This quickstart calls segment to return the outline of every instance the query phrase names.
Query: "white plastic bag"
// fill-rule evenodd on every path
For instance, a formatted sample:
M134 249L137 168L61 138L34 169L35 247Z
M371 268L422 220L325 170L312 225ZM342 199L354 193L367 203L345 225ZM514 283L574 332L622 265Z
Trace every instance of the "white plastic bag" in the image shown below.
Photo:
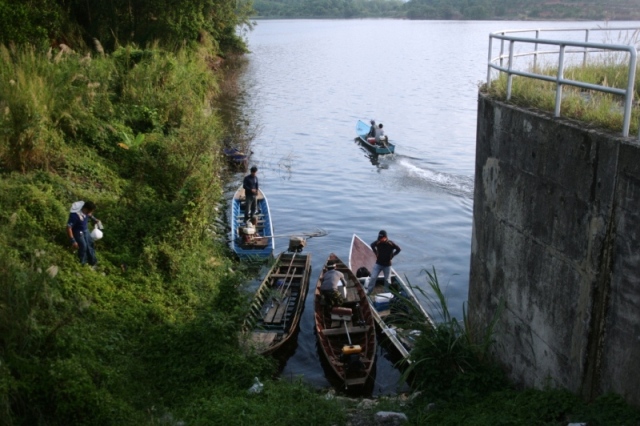
M90 234L91 237L95 242L103 237L103 232L97 227L95 227Z
M254 384L248 389L248 393L250 394L254 394L261 393L263 388L263 384L259 381L258 377L254 377Z

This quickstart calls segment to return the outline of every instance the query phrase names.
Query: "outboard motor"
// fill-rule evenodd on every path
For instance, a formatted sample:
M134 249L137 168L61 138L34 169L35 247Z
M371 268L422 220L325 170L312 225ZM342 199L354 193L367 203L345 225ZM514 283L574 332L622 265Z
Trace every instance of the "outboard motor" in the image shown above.
M365 365L361 360L360 353L345 353L343 352L340 357L340 360L345 366L346 371L355 372L361 371L365 369Z
M288 251L297 253L302 252L304 248L306 245L306 241L304 238L295 236L290 238L289 243Z

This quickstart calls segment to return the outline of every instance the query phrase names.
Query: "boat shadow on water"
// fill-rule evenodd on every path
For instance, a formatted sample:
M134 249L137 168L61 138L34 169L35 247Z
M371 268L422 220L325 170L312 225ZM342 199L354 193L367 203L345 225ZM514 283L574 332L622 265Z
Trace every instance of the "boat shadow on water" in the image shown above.
M371 163L373 165L379 168L385 169L389 168L389 160L393 158L395 154L390 154L380 155L372 152L365 147L363 142L359 138L355 138L354 143L358 145L360 149L364 154L364 155Z

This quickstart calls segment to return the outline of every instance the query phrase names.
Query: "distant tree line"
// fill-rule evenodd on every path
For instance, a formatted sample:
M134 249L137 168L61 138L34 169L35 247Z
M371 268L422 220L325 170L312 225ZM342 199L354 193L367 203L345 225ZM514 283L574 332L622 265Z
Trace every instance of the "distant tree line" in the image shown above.
M272 18L360 18L375 17L446 20L524 19L602 20L629 20L640 19L640 9L637 4L637 0L474 0L411 0L407 1L393 0L254 0L254 6L257 17Z
M196 41L206 33L224 50L242 47L242 41L236 34L236 26L246 21L252 10L250 2L234 0L111 0L107 1L85 0L0 0L0 43L28 43L38 45L46 44L55 45L62 43L72 46L82 42L93 46L94 38L109 50L117 45L135 43L141 46L155 42L168 45L179 45Z
M399 0L254 0L254 7L259 17L282 18L355 18L378 17L403 17L403 2Z

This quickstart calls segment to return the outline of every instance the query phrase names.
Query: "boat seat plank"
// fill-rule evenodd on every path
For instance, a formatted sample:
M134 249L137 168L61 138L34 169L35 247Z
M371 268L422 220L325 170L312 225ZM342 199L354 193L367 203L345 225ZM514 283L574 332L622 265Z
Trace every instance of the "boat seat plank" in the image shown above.
M345 384L348 386L352 386L361 385L365 383L368 378L368 376L366 376L364 377L359 378L347 379L345 380Z
M284 315L286 313L287 307L289 303L289 299L287 298L280 303L276 303L273 307L271 307L264 320L265 323L281 323Z
M323 329L322 334L326 336L345 335L347 330L343 327L337 327L339 328ZM348 326L348 333L351 334L361 333L369 331L370 326L360 327L362 326Z
M273 319L272 323L277 324L283 323L282 322L284 317L287 311L287 309L288 303L284 302L279 305L276 314Z
M263 317L263 321L266 323L271 323L274 317L279 306L279 304L274 302L273 302L272 306L270 301L270 305Z
M264 242L241 243L240 246L244 249L262 249L267 247L269 243L269 242L265 240Z

